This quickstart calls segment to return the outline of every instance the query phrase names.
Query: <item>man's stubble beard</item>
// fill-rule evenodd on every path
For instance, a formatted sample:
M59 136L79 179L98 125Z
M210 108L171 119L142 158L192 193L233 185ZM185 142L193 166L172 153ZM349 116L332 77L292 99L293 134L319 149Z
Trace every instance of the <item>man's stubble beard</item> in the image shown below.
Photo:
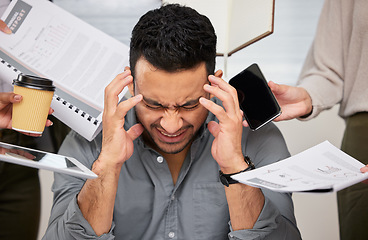
M179 153L185 149L188 145L192 143L194 139L197 135L200 128L191 136L187 143L184 144L181 148L174 151L170 151L166 150L159 146L160 145L156 143L150 133L147 129L141 122L135 110L135 114L136 118L138 124L139 122L143 127L144 129L142 135L144 141L146 145L148 145L154 149L162 152L168 154L175 154ZM158 124L151 124L150 127L151 129L155 129L157 125ZM166 142L162 144L169 145L174 145L179 143L168 143ZM195 128L191 125L184 127L188 130L191 128Z

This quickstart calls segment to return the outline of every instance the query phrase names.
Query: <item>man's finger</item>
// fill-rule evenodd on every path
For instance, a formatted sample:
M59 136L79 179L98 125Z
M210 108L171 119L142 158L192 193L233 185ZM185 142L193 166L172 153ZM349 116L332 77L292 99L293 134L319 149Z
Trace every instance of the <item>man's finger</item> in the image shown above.
M232 98L234 103L235 103L234 108L235 106L235 111L240 108L239 107L237 92L233 86L223 80L223 79L210 75L208 78L211 83L211 85L214 85L219 87L219 89L221 89L228 94L230 94L231 98ZM215 95L221 100L220 96ZM225 108L227 109L226 106Z
M243 120L242 125L245 127L249 127L249 125L247 121L245 120Z
M222 107L211 101L205 98L201 97L199 100L200 104L201 104L208 110L214 114L220 122L224 122L226 121L228 117L225 111Z
M117 112L118 112L120 116L118 117L125 117L125 116L130 109L131 109L140 102L143 98L144 97L140 94L137 95L132 97L120 103L119 104L117 108Z
M110 115L114 112L116 107L118 103L118 96L123 89L131 82L132 82L132 76L130 75L130 71L126 71L116 76L114 80L105 88L104 99L104 104L105 104L104 108L104 112Z

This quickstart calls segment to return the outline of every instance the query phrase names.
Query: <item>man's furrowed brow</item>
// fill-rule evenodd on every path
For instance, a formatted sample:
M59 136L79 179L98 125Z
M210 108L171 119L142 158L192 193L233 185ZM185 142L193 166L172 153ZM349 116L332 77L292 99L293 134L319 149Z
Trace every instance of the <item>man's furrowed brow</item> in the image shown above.
M203 96L201 96L195 99L189 100L186 102L180 105L179 104L174 107L184 107L191 106L195 105L199 103L199 99ZM143 96L143 101L147 104L154 106L166 107L168 107L164 105L155 100L148 98Z
M143 101L148 104L150 105L159 106L163 107L164 106L155 100L148 98L147 98L143 96Z
M183 104L178 106L178 107L182 107L191 106L198 104L199 100L201 97L199 97L196 99L190 100Z

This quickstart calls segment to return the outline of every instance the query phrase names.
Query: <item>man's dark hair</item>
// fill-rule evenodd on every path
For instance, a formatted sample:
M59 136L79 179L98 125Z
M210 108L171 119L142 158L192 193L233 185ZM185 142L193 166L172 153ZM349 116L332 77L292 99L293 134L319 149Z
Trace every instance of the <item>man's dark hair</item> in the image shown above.
M215 69L216 47L216 37L214 29L209 19L205 16L198 13L194 9L176 4L168 4L154 10L152 10L143 15L133 29L130 46L130 65L133 77L137 60L142 57L155 67L168 72L174 72L180 70L193 68L202 62L206 62L206 69L208 74L213 74Z

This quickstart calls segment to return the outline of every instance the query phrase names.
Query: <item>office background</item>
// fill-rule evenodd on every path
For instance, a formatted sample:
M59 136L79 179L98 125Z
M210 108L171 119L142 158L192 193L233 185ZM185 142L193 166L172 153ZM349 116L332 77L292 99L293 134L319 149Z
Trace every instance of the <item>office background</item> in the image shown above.
M263 39L234 54L228 59L227 80L254 62L258 63L267 79L278 83L295 85L305 57L313 38L319 15L323 4L322 0L297 1L293 0L276 0L274 33ZM140 16L149 9L160 5L160 0L121 1L77 0L54 0L55 3L116 38L124 43L129 45L130 31ZM293 194L295 212L299 228L302 234L303 239L324 240L334 240L339 239L336 194L329 193L320 195L314 194ZM296 120L276 123L283 133L291 154L298 153L325 140L329 140L335 146L340 147L345 122L337 116L337 106L323 113L317 118L307 122L303 122ZM45 170L40 170L42 197L42 207L39 240L46 229L52 202L51 186L53 181L53 173ZM219 57L217 61L217 69L223 69L223 58Z

